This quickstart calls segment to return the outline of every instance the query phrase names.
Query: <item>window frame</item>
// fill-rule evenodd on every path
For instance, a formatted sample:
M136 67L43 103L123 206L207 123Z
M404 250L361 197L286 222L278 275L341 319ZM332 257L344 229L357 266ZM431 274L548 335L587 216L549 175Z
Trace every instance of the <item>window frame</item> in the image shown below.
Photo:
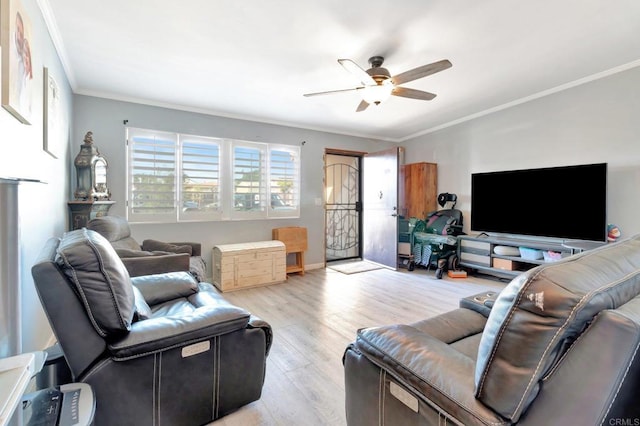
M239 220L260 220L280 218L300 218L301 161L300 147L294 145L278 144L168 132L130 127L126 127L127 168L126 187L127 220L134 223L170 223ZM137 213L134 201L134 176L135 148L146 143L153 145L149 142L135 141L139 136L153 139L162 136L174 142L174 170L173 207L171 212L159 214L149 213ZM195 161L188 164L185 160L185 144L193 142L197 144L218 146L218 173L217 177L218 205L217 209L203 210L188 210L182 205L185 204L183 171L186 164L193 172ZM236 177L234 172L238 167L234 153L236 148L246 148L260 152L258 172L259 178L259 198L262 209L236 209ZM281 206L277 208L272 205L272 199L277 198L282 201L281 193L274 190L274 178L284 180L292 179L290 199L294 202L293 206ZM292 164L272 163L276 156L283 157L281 151L289 152ZM277 164L280 171L275 170ZM206 180L202 184L208 186Z

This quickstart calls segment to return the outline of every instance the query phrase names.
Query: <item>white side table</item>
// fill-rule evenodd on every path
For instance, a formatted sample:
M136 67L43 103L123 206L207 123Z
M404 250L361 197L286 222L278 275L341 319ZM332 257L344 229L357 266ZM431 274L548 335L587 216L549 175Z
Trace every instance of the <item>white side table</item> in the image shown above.
M4 426L9 423L17 406L22 399L23 395L27 388L32 377L41 370L45 357L44 352L33 352L0 359L0 426Z

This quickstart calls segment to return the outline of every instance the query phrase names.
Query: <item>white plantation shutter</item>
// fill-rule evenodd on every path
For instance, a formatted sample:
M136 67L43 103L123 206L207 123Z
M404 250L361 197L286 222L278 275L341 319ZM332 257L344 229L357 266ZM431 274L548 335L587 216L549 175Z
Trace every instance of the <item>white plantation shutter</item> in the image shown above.
M232 218L240 219L257 218L266 217L267 213L267 188L266 159L267 153L265 144L254 143L241 141L233 141L232 146L233 151L232 162L233 184L233 199L234 197L233 209L231 213Z
M129 220L136 222L168 222L175 221L176 199L176 156L177 134L129 128L127 132L128 148L128 190L127 203Z
M300 217L300 150L298 146L280 145L205 137L133 128L127 128L127 218L133 222L155 222L164 223L186 221L237 220Z
M221 141L217 139L194 136L188 136L180 135L180 156L181 176L180 189L179 218L183 220L208 220L219 219L222 211L221 188L221 165L220 161Z
M300 154L299 147L270 145L269 156L269 176L270 208L269 217L298 217L300 205Z

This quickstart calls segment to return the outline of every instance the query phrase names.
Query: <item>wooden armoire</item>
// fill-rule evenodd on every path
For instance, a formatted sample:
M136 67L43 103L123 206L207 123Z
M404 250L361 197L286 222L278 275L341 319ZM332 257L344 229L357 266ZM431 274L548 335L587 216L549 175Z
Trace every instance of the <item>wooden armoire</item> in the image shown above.
M399 214L407 218L415 217L424 221L428 213L437 210L437 164L424 162L418 163L405 164L400 167L401 172L399 181L400 185L399 203L400 205Z

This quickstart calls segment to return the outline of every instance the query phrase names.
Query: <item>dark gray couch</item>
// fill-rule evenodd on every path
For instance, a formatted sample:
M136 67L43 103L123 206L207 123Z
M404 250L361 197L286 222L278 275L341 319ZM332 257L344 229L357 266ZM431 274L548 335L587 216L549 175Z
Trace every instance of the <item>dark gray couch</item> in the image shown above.
M271 326L242 309L230 304L208 283L198 283L188 272L175 272L130 278L129 273L109 242L97 232L83 229L67 233L60 239L50 239L32 270L37 292L75 381L90 384L96 396L96 425L198 425L205 424L260 398L272 336Z
M201 244L196 242L163 242L151 239L144 240L141 245L132 237L129 222L122 216L102 216L90 220L87 224L87 228L97 232L108 240L121 258L131 276L147 275L167 272L182 271L188 271L199 281L206 281L206 266L201 254Z
M359 330L356 341L347 348L344 358L347 421L349 425L432 425L449 424L472 425L587 425L640 424L640 353L640 235L629 239L535 268L517 277L499 294L489 311L481 299L476 306L468 300L461 302L464 307L433 318L406 325L393 325Z

